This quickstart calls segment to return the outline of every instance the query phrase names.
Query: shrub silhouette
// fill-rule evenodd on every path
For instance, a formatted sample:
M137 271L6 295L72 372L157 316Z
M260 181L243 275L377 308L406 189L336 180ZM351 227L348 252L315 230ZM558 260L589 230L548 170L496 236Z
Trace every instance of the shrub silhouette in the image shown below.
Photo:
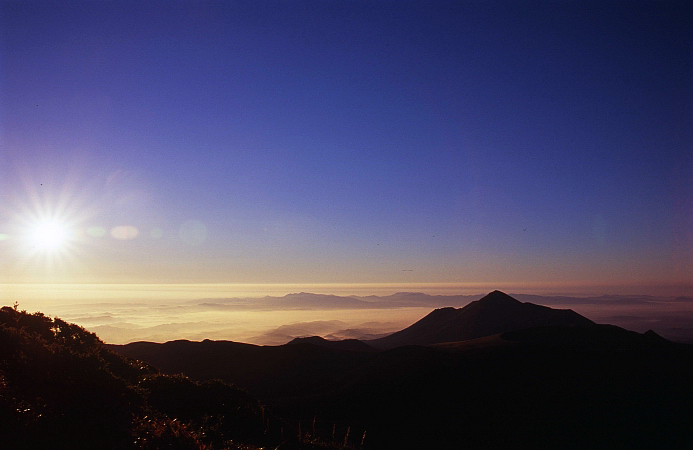
M260 404L245 392L218 380L201 383L194 382L183 376L160 375L152 366L119 355L107 349L96 335L76 325L38 313L30 314L17 308L0 307L0 434L4 448L137 448L146 449L165 448L188 449L232 447L232 442L254 442L260 444L266 440Z
M214 435L210 442L216 448L223 444L233 440L256 441L258 436L262 436L264 429L261 409L258 402L245 392L219 380L195 382L182 375L155 375L145 377L139 384L146 391L150 406L170 417L175 417L184 423L188 423L204 431L206 435Z

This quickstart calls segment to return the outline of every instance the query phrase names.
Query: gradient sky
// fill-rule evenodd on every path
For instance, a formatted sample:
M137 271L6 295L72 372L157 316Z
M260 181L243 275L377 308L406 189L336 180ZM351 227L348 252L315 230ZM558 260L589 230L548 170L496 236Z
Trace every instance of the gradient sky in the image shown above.
M1 2L0 10L0 282L199 283L543 283L680 286L673 291L690 290L693 271L693 11L691 2L252 1L248 2L43 1ZM35 223L48 218L61 222L71 233L64 244L51 251L38 248L27 236Z

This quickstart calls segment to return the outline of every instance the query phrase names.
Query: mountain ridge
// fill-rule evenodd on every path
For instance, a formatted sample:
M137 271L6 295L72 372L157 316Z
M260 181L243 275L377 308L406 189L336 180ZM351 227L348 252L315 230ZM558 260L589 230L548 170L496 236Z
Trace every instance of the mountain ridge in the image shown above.
M281 415L300 422L317 418L334 423L349 423L361 430L368 430L367 447L383 449L420 448L494 448L511 447L560 448L569 443L579 448L650 447L680 447L691 442L688 424L693 422L693 412L688 408L693 399L693 347L668 341L653 332L639 333L612 325L598 324L570 310L558 310L517 300L497 290L463 308L446 307L434 310L418 322L390 336L401 338L402 346L368 352L335 348L339 341L329 341L321 337L302 337L280 346L261 346L222 341L143 343L116 346L113 350L138 359L148 354L146 361L167 373L184 373L197 380L218 378L247 390ZM475 333L484 337L467 339Z
M304 337L298 337L283 345L299 345L303 344L314 345L334 349L353 351L364 351L368 352L377 351L375 348L358 339L329 340L319 336L308 336Z
M585 326L594 325L593 321L569 309L556 309L530 303L524 303L500 291L496 290L481 298L461 308L448 307L436 309L420 320L404 329L382 338L366 341L370 345L377 348L386 349L404 345L428 345L468 340L515 330L545 325L576 326Z

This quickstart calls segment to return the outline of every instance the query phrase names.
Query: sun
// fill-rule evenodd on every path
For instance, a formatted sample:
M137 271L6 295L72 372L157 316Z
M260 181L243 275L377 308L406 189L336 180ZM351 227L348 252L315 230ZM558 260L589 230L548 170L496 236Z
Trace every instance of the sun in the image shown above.
M90 271L86 261L95 249L102 248L105 242L87 233L87 225L106 207L87 190L80 188L80 174L75 170L67 172L64 181L48 173L41 173L42 182L35 182L34 174L29 171L17 172L18 186L24 187L8 193L6 201L0 203L0 268L9 270L0 270L0 278L15 279L19 282L64 282L77 279Z
M35 225L30 232L30 240L35 249L39 251L51 252L63 250L69 238L69 233L66 226L56 221L43 221Z

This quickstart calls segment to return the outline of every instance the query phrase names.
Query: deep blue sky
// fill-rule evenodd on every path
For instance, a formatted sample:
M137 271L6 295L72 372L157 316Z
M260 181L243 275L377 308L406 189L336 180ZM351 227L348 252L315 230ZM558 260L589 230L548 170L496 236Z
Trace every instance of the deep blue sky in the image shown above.
M543 281L581 283L676 283L692 279L693 261L693 8L689 2L443 2L439 1L65 2L0 2L0 187L4 205L0 221L6 282L29 280L276 282ZM77 233L63 256L38 270L40 256L22 256L21 233L39 215L60 215ZM118 226L135 227L134 239L116 239Z

